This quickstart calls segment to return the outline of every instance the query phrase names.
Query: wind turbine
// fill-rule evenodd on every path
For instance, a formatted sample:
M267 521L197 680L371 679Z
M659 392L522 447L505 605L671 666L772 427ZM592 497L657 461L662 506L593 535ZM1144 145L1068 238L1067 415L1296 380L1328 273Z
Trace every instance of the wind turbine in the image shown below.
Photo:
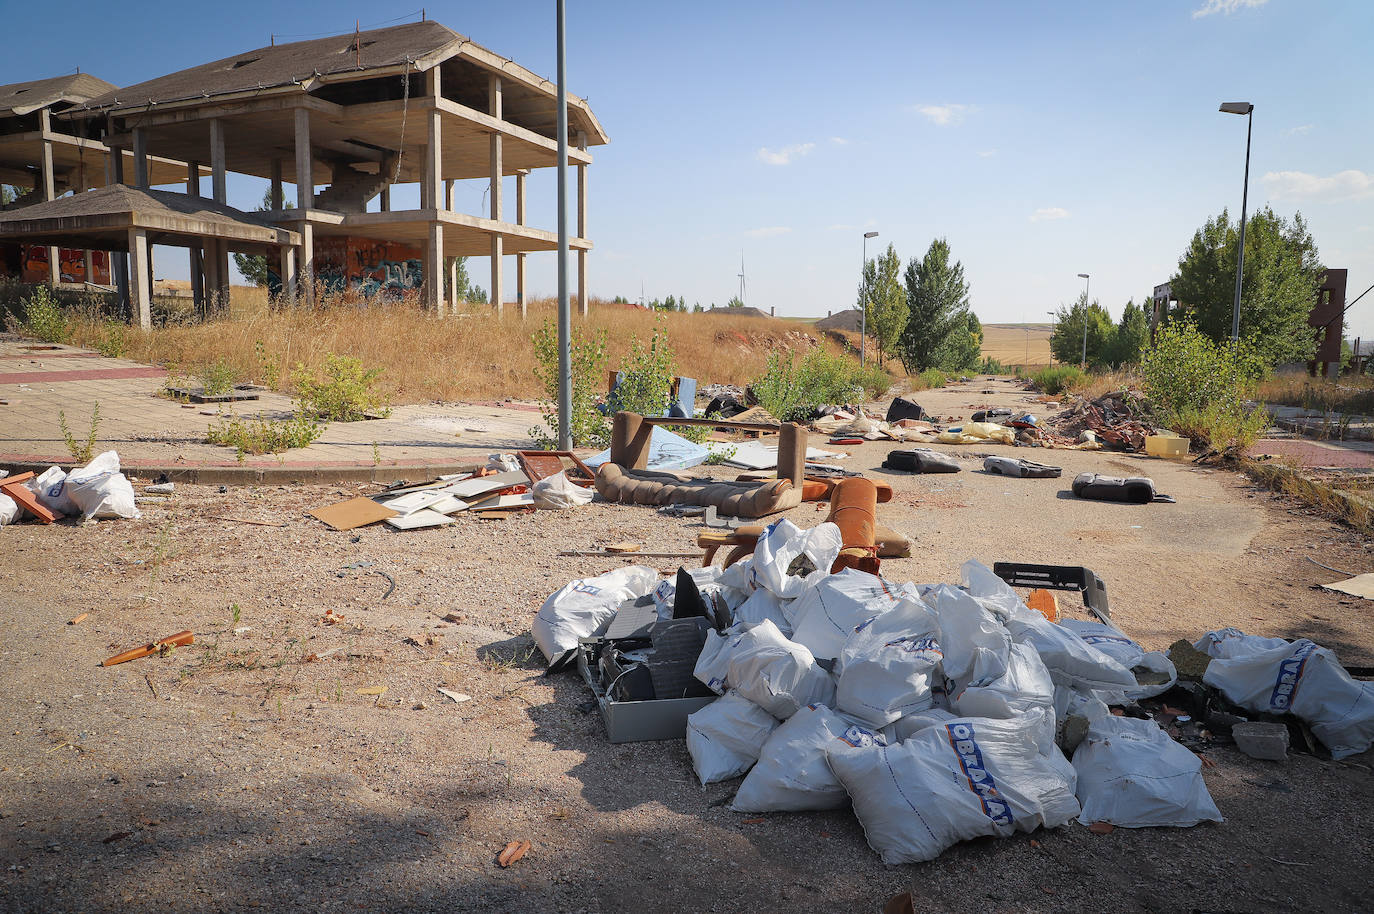
M738 275L740 282L740 299L741 305L745 305L746 285L746 277L743 251L741 251L741 269Z

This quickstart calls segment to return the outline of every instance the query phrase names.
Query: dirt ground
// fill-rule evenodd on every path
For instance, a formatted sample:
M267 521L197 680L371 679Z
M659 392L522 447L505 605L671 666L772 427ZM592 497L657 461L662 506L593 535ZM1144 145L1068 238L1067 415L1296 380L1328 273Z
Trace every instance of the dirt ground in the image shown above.
M885 898L911 888L919 911L1368 911L1368 821L1374 810L1370 753L1340 763L1295 753L1286 764L1253 761L1226 747L1210 750L1206 781L1227 822L1190 829L1123 829L1097 837L1080 825L957 846L930 864L885 867L868 847L852 813L740 816L726 806L738 782L699 786L682 741L611 745L576 673L546 676L528 631L541 600L568 580L627 564L625 559L557 557L558 550L632 539L655 551L689 550L700 526L640 507L603 505L494 521L464 518L450 528L402 533L384 527L334 533L303 512L370 488L329 486L229 489L179 486L171 499L145 503L143 520L0 529L0 700L7 733L0 750L0 906L5 911L77 912L278 910L652 912L879 911ZM919 478L876 470L890 444L856 446L846 464L891 481L898 494L879 516L915 539L912 558L884 562L884 575L898 581L954 581L965 558L1086 564L1108 583L1114 619L1151 649L1228 624L1260 635L1310 636L1352 664L1374 664L1374 613L1361 601L1313 588L1338 578L1305 558L1357 572L1369 569L1371 543L1225 471L1105 453L1038 451L1031 456L1064 466L1064 480L1015 480L982 474L978 448L944 448L967 459L964 473ZM1082 470L1149 475L1179 503L1132 506L1077 501L1066 493L1072 475ZM918 395L927 408L946 416L1024 400L1010 385L981 383ZM185 628L197 642L162 656L102 669L103 657ZM494 857L512 839L531 840L529 856L505 870ZM803 527L821 520L809 503L788 514ZM438 687L472 696L455 704Z

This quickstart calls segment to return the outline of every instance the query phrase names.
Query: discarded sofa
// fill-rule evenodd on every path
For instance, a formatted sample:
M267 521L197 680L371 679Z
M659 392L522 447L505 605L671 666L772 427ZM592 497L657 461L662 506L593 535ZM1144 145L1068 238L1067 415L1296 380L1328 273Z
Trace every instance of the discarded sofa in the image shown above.
M956 473L961 470L955 458L930 449L919 448L907 450L892 450L882 464L882 468L905 472L925 474L938 473Z
M1134 477L1124 478L1104 476L1092 473L1084 473L1077 476L1072 483L1072 491L1075 496L1085 499L1140 504L1155 502L1174 502L1173 496L1157 494L1153 481L1145 477Z
M762 482L741 482L689 477L673 473L642 470L628 470L615 463L605 463L598 471L595 485L599 494L608 501L626 504L653 505L677 504L715 506L721 514L753 518L761 517L787 510L801 504L803 490L785 478Z
M993 456L984 458L984 471L991 473L1020 478L1059 478L1062 474L1062 468L1038 463L1024 459Z

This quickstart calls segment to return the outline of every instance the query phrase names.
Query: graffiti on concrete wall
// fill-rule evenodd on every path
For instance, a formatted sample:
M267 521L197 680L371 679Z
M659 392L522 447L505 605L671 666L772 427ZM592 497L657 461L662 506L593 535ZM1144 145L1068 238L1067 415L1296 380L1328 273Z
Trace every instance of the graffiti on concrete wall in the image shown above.
M399 298L411 291L418 291L423 284L423 267L419 247L362 238L316 236L314 243L314 269L317 280L329 291L348 291L367 297ZM274 272L269 272L269 287L274 293L280 289L280 277Z
M86 277L85 250L60 248L58 258L60 281L67 283L89 282L109 286L111 282L109 254L103 251L91 251L92 277ZM49 250L46 246L26 245L22 247L21 280L31 283L43 283L49 280L48 260Z

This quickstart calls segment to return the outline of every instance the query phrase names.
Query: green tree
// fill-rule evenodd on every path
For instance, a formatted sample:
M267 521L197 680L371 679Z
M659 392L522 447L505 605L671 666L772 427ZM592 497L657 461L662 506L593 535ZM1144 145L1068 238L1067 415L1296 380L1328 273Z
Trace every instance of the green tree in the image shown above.
M899 348L903 364L909 374L915 374L932 367L962 369L964 364L947 366L940 363L951 358L958 362L963 358L952 354L967 352L976 325L977 341L974 348L981 346L981 326L968 310L969 289L961 262L950 263L948 242L941 238L933 240L922 260L911 259L905 270L905 298L909 316L899 340Z
M241 276L251 284L264 288L268 286L268 269L267 258L263 255L248 255L234 252L232 255L237 269ZM254 208L253 212L266 212L272 209L271 192L270 188L264 192L261 203ZM284 200L284 208L289 209L295 208L295 204L288 200Z
M1307 316L1316 299L1318 280L1322 267L1314 241L1300 212L1289 222L1266 207L1250 216L1246 229L1240 331L1268 366L1310 359L1316 347L1315 334L1307 325ZM1179 272L1170 282L1183 314L1196 323L1198 330L1216 342L1228 339L1231 331L1238 242L1238 224L1232 224L1226 210L1198 230L1179 262Z
M958 372L977 369L981 363L982 332L981 323L973 312L968 312L966 321L958 325L946 336L945 340L933 355L933 361L931 366L945 372Z
M473 290L470 277L466 267L467 257L455 257L446 259L446 266L457 265L457 275L455 284L456 300L461 301L471 301L470 297Z
M1086 291L1081 293L1073 305L1067 308L1061 307L1056 314L1055 329L1051 338L1051 349L1054 360L1068 364L1079 364L1082 359L1085 323L1087 327L1087 363L1091 366L1103 366L1106 362L1107 350L1113 339L1115 327L1107 311L1096 299L1089 306Z
M1104 357L1105 362L1113 366L1133 365L1140 362L1142 352L1148 342L1149 331L1148 320L1144 307L1136 305L1132 299L1127 303L1106 347Z
M906 295L901 284L901 262L894 245L889 244L886 253L864 264L858 296L859 307L865 315L867 335L873 338L878 346L881 358L886 358L894 349L908 321L909 311Z
M726 308L740 308L744 307L744 302L737 296L732 296L730 300L727 303Z

